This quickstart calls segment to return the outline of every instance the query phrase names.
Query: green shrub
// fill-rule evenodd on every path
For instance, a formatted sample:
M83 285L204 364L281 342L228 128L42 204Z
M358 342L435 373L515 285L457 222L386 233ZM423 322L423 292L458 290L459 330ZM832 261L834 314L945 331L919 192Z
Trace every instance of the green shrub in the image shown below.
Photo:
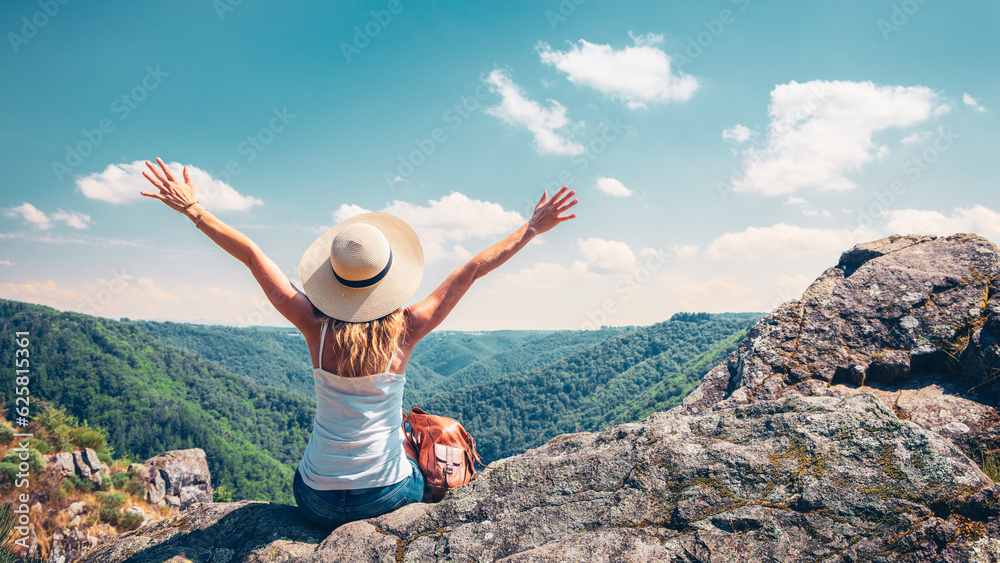
M45 462L37 449L29 447L28 451L28 455L26 460L22 460L20 456L21 451L10 450L4 457L2 463L10 463L17 467L23 461L28 463L30 471L37 474L45 466Z
M988 452L983 451L979 453L978 459L974 458L975 461L979 464L982 471L996 483L1000 483L1000 451Z
M99 485L97 485L97 489L101 491L109 491L114 488L112 479L108 473L101 471L100 473L101 481Z
M118 508L124 505L127 499L126 495L122 492L112 492L110 493L102 492L95 493L95 498L105 507Z
M75 474L68 477L64 478L60 485L60 490L67 493L80 492L88 493L94 490L94 483Z
M213 502L232 502L232 494L223 483L213 490Z
M86 427L75 428L70 431L70 438L77 449L82 450L88 447L94 449L98 453L105 451L106 443L106 438L100 431Z
M51 429L47 430L41 433L45 438L46 442L49 443L53 451L58 452L68 452L73 450L73 444L70 437L71 427L65 424L61 424Z
M0 444L9 444L14 438L14 429L5 419L0 422Z
M124 482L124 486L119 488L131 496L140 498L145 494L146 488L146 481L140 477L135 475L129 475L129 478Z
M118 517L118 527L127 530L132 530L141 526L144 518L140 514L125 512Z
M6 462L0 462L0 476L9 483L14 484L17 478L16 476L19 471L18 464Z
M101 505L100 514L101 519L111 525L118 526L123 515L120 509L125 503L127 496L122 492L106 492L100 491L94 494L98 501Z
M127 494L134 497L142 495L145 491L145 482L141 477L124 471L112 475L111 478L114 488Z
M60 426L75 426L78 420L72 415L66 412L65 407L54 407L49 403L42 403L42 406L34 418L44 429L50 432Z
M115 489L123 490L123 486L125 481L129 479L129 475L125 472L119 472L111 476L111 480Z
M121 509L104 506L102 507L99 514L101 520L113 526L117 526L122 516Z
M111 466L114 462L113 458L109 453L105 452L100 452L102 453L98 453L98 459L103 463L109 466Z
M42 454L48 455L56 452L54 449L47 441L37 438L29 438L28 441L29 446L37 450Z

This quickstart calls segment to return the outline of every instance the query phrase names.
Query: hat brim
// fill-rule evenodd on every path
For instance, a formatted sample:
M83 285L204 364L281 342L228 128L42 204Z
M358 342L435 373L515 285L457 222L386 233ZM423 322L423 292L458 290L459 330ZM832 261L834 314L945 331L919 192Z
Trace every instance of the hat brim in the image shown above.
M415 292L421 281L424 266L422 246L415 232L405 221L391 214L379 212L370 212L346 219L325 232L309 246L300 260L299 273L304 292L315 306L330 317L347 322L366 322L386 316L402 306ZM343 228L356 223L365 223L378 228L388 240L392 253L392 265L384 278L372 286L364 288L353 288L345 286L336 279L330 260L333 239Z

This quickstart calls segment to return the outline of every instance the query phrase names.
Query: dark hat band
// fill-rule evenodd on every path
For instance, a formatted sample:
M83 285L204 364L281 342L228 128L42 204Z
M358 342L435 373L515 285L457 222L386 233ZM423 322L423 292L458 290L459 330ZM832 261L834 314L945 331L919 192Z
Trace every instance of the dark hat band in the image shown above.
M386 265L379 273L372 277L364 280L347 280L338 275L334 269L333 273L338 282L347 287L354 288L365 288L374 285L383 279L388 273L391 267L393 260L392 250L390 249L389 257Z

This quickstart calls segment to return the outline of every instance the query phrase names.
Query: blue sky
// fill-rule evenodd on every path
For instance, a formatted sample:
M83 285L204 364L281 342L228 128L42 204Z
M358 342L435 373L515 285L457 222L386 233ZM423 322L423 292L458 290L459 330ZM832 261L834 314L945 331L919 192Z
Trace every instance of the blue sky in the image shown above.
M995 163L1000 161L997 2L890 1L825 3L751 0L679 3L582 0L503 3L433 2L282 3L249 0L137 3L39 0L2 3L0 17L6 41L0 51L6 86L0 92L0 296L101 316L236 325L289 325L270 307L247 270L164 204L137 194L147 188L135 162L156 158L194 168L200 201L263 248L299 287L298 261L309 243L337 221L361 210L392 211L411 223L423 239L428 266L415 300L423 297L462 261L518 228L545 187L568 184L579 192L578 218L547 234L477 285L441 328L468 330L510 328L586 328L659 322L677 311L766 311L794 297L853 244L897 233L941 234L970 231L1000 241Z

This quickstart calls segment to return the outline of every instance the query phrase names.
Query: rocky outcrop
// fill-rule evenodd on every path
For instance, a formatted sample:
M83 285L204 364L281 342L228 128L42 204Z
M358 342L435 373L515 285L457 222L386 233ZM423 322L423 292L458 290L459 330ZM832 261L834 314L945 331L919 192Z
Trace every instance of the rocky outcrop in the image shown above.
M1000 250L985 238L962 234L949 237L896 236L856 246L842 255L838 265L826 271L805 292L801 299L786 303L757 323L727 361L714 368L685 400L681 409L689 414L722 409L790 394L845 396L861 392L874 393L893 406L899 416L953 439L970 455L985 451L1000 451L1000 419L997 408L1000 397L1000 281Z
M989 447L996 435L1000 329L996 296L1000 254L995 246L974 234L950 237L894 237L855 247L811 286L800 300L787 303L759 322L732 356L711 372L680 408L599 432L563 435L539 448L495 463L474 483L452 490L440 504L413 504L378 518L344 525L332 531L313 527L292 506L253 502L195 504L184 513L125 534L92 550L82 562L196 561L466 561L557 562L566 561L783 562L787 561L953 563L1000 562L1000 488L961 449Z
M204 451L198 448L193 449L169 451L140 463L132 463L127 471L142 478L146 483L145 500L154 505L168 506L172 509L184 509L198 503L211 502L212 494L210 476ZM64 563L76 560L101 542L114 536L105 531L84 530L83 524L88 512L88 506L83 502L75 502L65 509L68 525L55 530L52 535L48 561L52 563ZM110 468L99 460L95 451L89 448L81 451L56 453L52 456L49 463L64 477L76 474L100 484L102 474L106 476L123 470L116 468ZM141 507L133 506L123 511L141 519L144 524L152 519ZM98 506L90 509L99 510Z
M290 506L249 502L200 504L175 517L123 535L85 556L86 562L163 561L179 556L192 560L333 562L382 561L862 561L976 561L977 553L1000 559L1000 490L949 441L895 415L891 407L872 394L842 398L793 396L697 416L661 412L639 423L616 426L602 432L565 435L540 448L502 461L472 484L452 490L442 503L411 505L379 518L345 525L331 532L312 527Z
M183 510L198 502L211 502L213 494L210 475L204 450L197 448L170 451L146 460L143 464L148 468L147 498L152 505L163 501L172 506Z
M96 451L91 448L85 448L84 450L71 452L60 452L52 455L48 464L54 466L64 478L75 474L92 481L99 486L103 479L102 474L106 477L109 473L109 467L98 459Z

